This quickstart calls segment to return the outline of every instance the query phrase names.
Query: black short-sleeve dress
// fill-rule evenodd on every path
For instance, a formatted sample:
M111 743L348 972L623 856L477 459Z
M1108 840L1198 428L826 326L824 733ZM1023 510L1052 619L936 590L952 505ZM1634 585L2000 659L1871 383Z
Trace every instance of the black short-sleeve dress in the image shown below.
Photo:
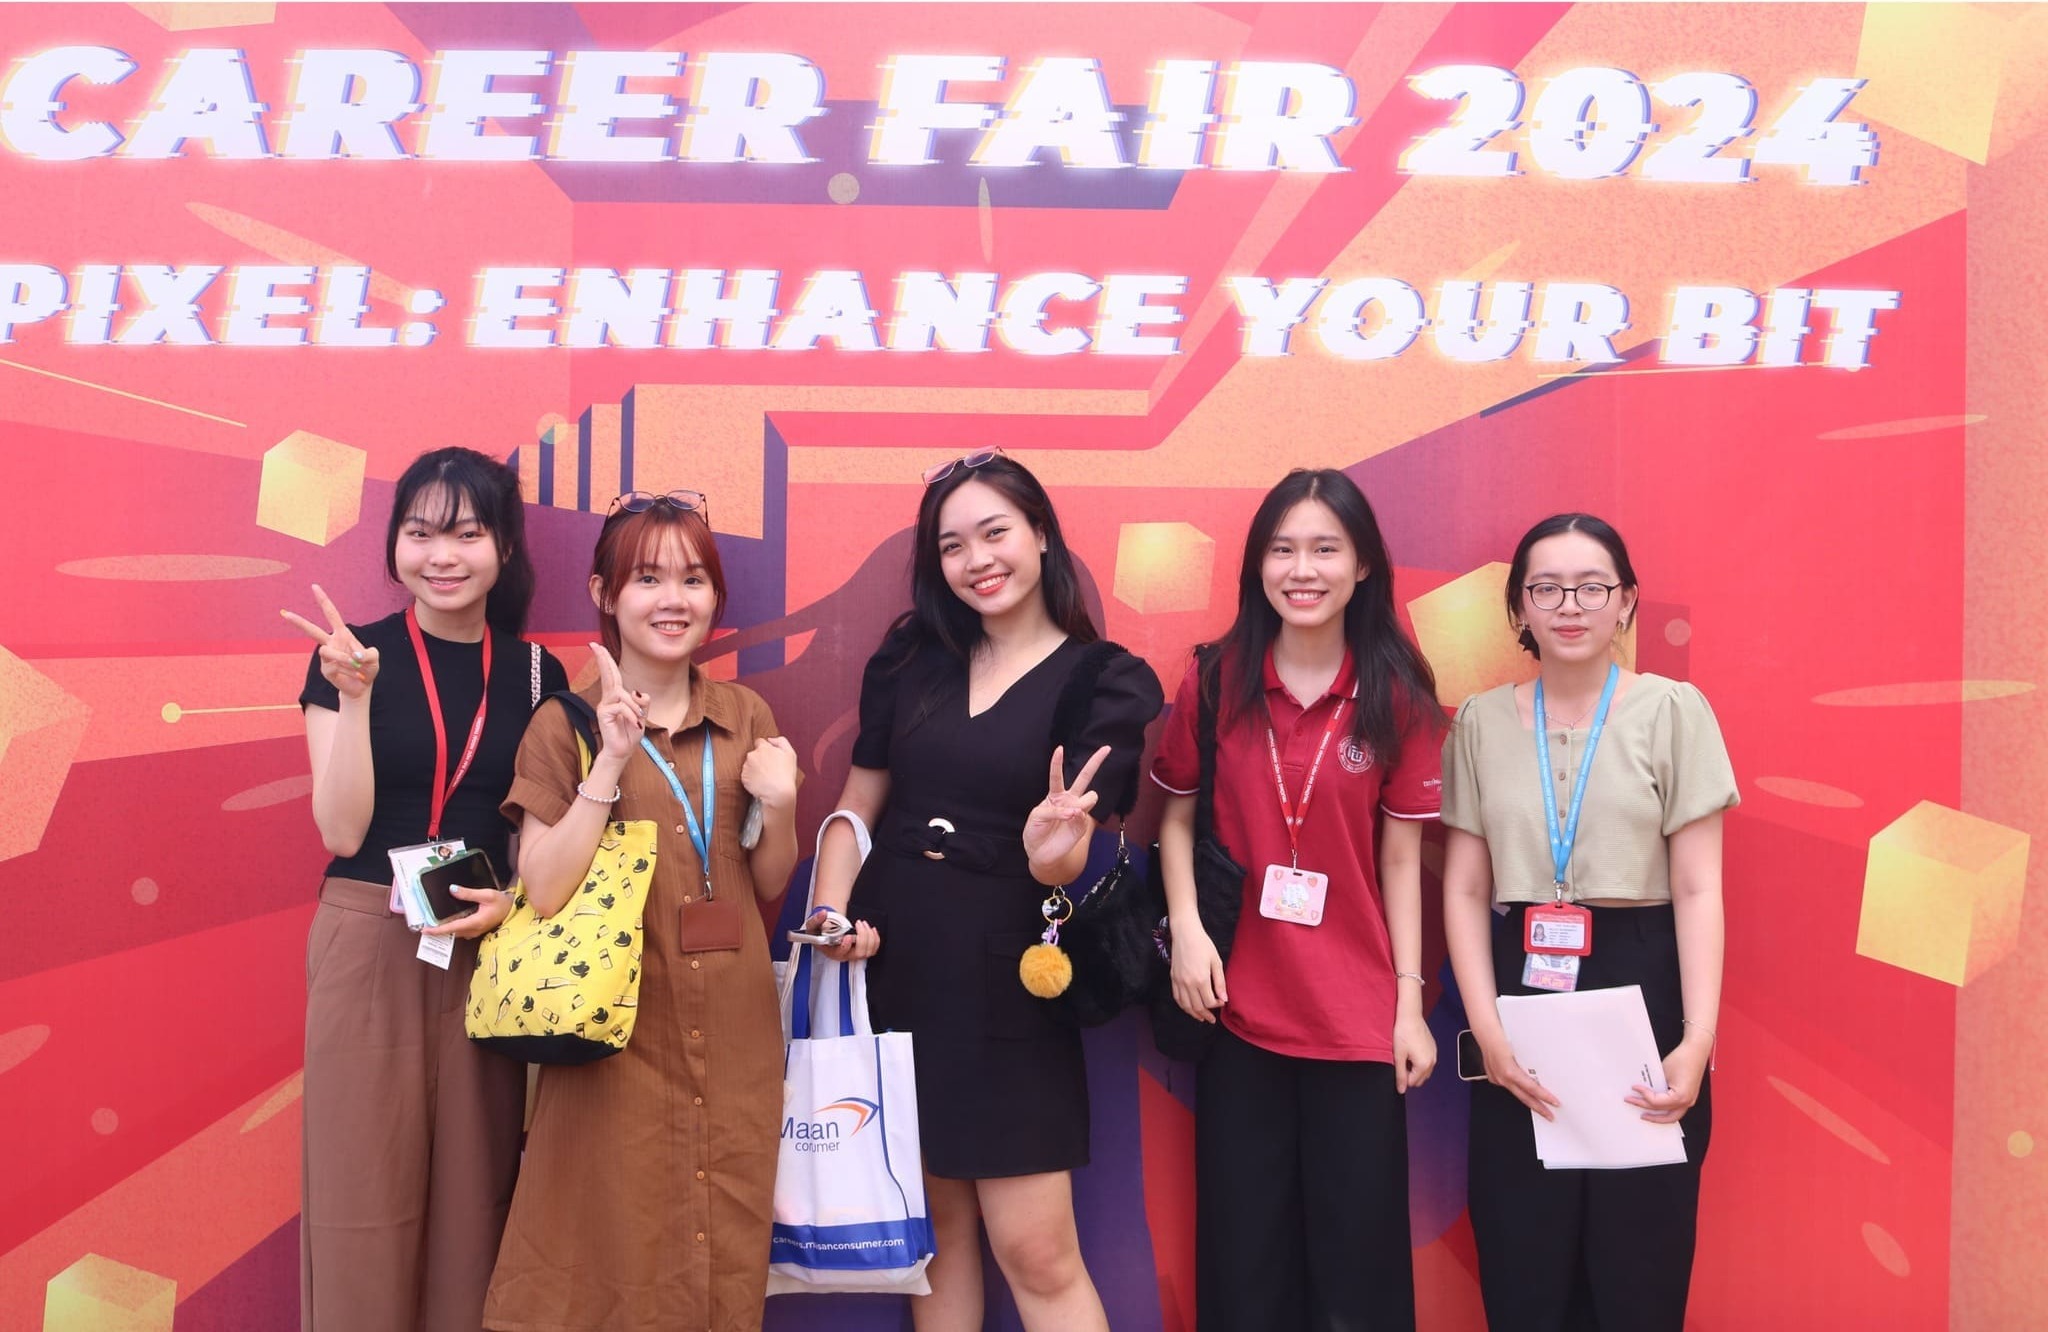
M877 925L883 941L868 970L870 1012L876 1029L914 1033L922 1146L928 1172L943 1178L991 1178L1075 1169L1088 1161L1088 1097L1079 1032L1055 1020L1047 1003L1022 988L1018 960L1044 929L1039 909L1049 890L1031 877L1021 835L1030 812L1044 797L1061 696L1078 671L1094 675L1077 715L1059 719L1081 739L1069 744L1064 762L1070 779L1098 746L1113 748L1095 780L1099 811L1125 806L1139 774L1146 727L1162 708L1162 691L1149 665L1118 648L1105 653L1068 639L978 716L969 716L966 665L939 648L908 652L892 638L866 666L853 763L890 773L889 802L852 895L849 914Z

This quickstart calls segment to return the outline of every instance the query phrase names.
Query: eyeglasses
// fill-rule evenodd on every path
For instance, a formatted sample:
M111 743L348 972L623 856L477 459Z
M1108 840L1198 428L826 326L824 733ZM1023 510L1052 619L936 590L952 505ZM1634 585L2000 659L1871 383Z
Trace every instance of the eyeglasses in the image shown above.
M958 468L975 469L983 466L1004 454L1001 448L993 448L967 454L955 459L925 469L921 474L923 484L929 486L944 480Z
M1525 584L1525 591L1531 604L1539 610L1552 611L1562 608L1567 593L1575 599L1580 609L1587 611L1598 611L1606 605L1612 593L1623 585L1589 582L1573 587L1568 587L1548 582Z
M608 518L620 512L641 513L660 505L666 505L680 512L696 512L708 522L708 499L702 492L691 490L676 490L661 494L636 490L618 496L612 502L607 514Z

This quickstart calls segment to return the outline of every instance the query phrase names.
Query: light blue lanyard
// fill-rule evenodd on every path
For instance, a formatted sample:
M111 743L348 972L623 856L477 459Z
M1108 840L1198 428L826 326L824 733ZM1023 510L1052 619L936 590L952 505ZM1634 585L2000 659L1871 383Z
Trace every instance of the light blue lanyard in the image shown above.
M1558 900L1563 900L1566 875L1577 839L1584 797L1596 749L1604 729L1620 675L1620 666L1612 664L1596 708L1582 759L1574 782L1567 823L1560 828L1557 799L1552 779L1543 685L1540 677L1535 683L1533 704L1535 735L1549 842L1554 868L1554 884Z
M643 735L640 745L655 762L682 808L686 817L689 837L699 857L704 879L704 896L708 901L713 895L710 872L711 851L710 841L715 819L714 759L710 731L706 725L702 749L702 801L705 807L702 825L672 765L660 752L649 738Z

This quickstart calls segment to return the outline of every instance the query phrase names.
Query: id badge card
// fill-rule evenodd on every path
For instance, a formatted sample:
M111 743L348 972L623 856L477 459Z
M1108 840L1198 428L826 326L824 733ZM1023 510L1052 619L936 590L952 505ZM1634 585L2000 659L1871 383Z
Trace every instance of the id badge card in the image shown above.
M1260 914L1271 919L1313 927L1321 924L1326 904L1328 877L1322 873L1274 864L1267 866L1260 901Z
M1592 950L1592 918L1589 909L1574 904L1560 903L1532 905L1525 911L1525 950L1530 954L1588 956Z
M738 950L743 942L743 903L736 897L713 898L702 896L694 896L680 906L677 950L684 953Z
M1526 954L1522 982L1524 987L1555 992L1571 992L1576 990L1581 958L1573 954L1531 953Z
M433 935L421 934L415 958L445 971L450 969L456 940L453 935Z
M409 928L417 931L432 923L419 882L421 872L466 850L464 840L457 838L391 849L387 854L395 873L390 907L394 914L403 912Z

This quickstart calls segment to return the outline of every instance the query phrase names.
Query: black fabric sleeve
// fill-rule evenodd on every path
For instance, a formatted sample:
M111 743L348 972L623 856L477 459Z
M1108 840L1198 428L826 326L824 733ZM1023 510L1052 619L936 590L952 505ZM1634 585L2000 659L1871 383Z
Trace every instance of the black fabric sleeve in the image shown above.
M318 648L314 648L310 658L305 683L297 701L302 709L311 706L317 706L332 711L339 711L339 690L322 673Z
M879 652L869 659L863 674L859 706L859 731L852 750L851 761L855 766L884 770L888 768L891 735L895 712L897 679L883 653Z
M895 721L899 685L906 673L908 657L912 650L908 638L900 631L892 631L864 667L859 704L859 729L851 754L852 765L885 771L889 766L890 744Z
M1107 744L1112 751L1097 773L1092 787L1100 796L1095 812L1098 820L1114 813L1127 813L1135 801L1145 743L1145 730L1162 709L1165 700L1156 674L1144 660L1120 650L1103 664L1077 745L1070 746L1063 757L1067 779L1070 783L1097 749Z

